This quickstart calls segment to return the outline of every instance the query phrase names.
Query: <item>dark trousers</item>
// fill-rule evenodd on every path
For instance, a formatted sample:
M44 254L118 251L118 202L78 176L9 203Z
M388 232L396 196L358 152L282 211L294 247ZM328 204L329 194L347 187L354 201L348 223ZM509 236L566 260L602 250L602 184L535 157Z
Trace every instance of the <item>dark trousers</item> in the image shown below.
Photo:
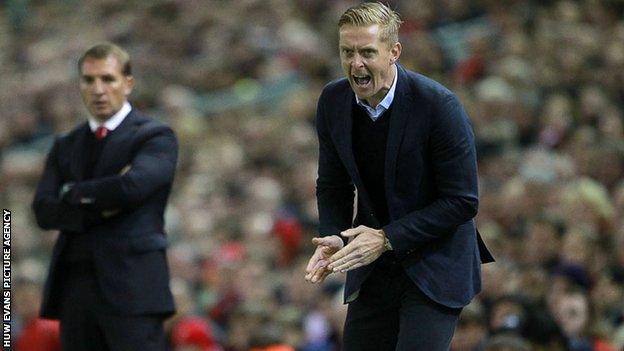
M155 315L123 315L112 311L102 297L96 281L93 267L88 264L67 264L64 270L65 277L63 287L63 297L60 322L61 330L61 343L63 351L100 351L125 350L130 351L145 350L165 351L166 343L163 326L164 317Z
M400 264L393 263L376 266L362 286L358 298L349 304L345 324L343 340L343 351L350 351L426 351L448 351L461 310L447 307L436 303L422 293L406 274Z

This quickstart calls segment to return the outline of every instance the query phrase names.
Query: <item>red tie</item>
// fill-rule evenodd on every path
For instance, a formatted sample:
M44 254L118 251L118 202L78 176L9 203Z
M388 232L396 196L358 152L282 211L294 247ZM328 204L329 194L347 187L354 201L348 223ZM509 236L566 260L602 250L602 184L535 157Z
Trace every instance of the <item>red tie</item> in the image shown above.
M95 132L95 136L98 141L103 140L101 139L105 138L109 131L106 127L102 126L101 126L97 128Z

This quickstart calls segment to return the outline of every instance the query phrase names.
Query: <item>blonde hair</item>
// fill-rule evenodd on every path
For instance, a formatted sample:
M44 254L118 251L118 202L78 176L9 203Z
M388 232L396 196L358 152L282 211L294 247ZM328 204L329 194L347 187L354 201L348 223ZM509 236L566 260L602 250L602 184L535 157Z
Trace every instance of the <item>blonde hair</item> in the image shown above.
M367 2L352 7L348 9L343 13L338 22L338 27L340 28L345 25L350 25L362 27L373 25L380 25L380 40L392 45L398 41L398 34L400 26L403 23L399 16L399 14L387 6L379 2Z

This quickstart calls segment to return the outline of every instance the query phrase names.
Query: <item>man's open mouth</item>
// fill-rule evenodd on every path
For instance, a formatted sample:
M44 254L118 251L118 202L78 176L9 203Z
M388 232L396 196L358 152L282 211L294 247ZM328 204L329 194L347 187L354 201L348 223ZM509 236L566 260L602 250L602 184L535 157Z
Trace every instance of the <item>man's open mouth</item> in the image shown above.
M359 76L353 75L353 79L357 86L365 86L371 81L371 77L369 75Z

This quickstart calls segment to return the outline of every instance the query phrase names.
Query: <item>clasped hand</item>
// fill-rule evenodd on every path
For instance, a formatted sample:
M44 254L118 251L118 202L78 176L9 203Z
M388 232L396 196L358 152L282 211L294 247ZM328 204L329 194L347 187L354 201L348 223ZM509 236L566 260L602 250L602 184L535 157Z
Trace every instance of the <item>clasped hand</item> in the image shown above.
M347 238L353 238L347 245L343 247L342 239L336 235L319 238L313 238L312 242L317 245L317 249L311 258L306 268L306 274L305 279L313 283L322 282L327 276L333 272L344 272L358 268L371 263L379 257L385 250L385 233L381 230L374 229L361 225L361 226L343 231L341 235Z

